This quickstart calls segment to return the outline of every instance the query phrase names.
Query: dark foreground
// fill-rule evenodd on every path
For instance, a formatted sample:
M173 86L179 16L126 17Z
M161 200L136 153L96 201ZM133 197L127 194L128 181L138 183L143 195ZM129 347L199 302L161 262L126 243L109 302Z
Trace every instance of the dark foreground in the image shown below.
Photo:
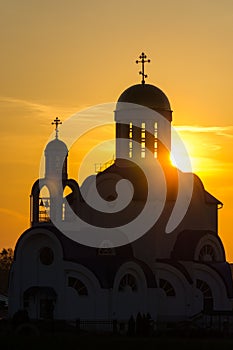
M152 329L152 328L138 329L139 333L133 331L129 326L126 332L121 332L121 328L115 328L110 332L105 332L85 330L80 328L80 323L73 325L68 324L64 321L39 321L33 322L28 319L22 318L22 313L12 320L6 319L0 320L0 349L9 350L38 350L50 350L54 349L58 350L105 349L111 350L136 349L146 350L151 349L171 349L171 347L181 350L198 350L207 349L216 350L233 349L233 336L232 327L223 327L218 329L204 328L196 328L191 325L181 328L177 327Z
M76 335L78 336L67 334L55 334L51 335L27 336L13 335L15 336L0 336L1 349L13 350L30 349L37 350L41 349L45 350L50 349L68 349L121 349L171 349L171 347L178 349L199 350L204 349L206 350L233 349L233 338L224 338L220 337L208 338L209 337L202 338L172 337L168 336L158 337L134 337L132 338L125 336L95 335Z

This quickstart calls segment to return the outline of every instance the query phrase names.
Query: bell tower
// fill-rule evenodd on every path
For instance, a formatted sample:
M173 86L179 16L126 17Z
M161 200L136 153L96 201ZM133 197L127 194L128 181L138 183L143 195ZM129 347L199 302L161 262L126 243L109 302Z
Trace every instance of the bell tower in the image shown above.
M64 142L58 139L58 126L62 123L58 117L51 123L55 126L55 138L47 144L44 154L45 154L45 173L44 178L38 179L33 185L31 193L31 225L41 223L62 220L63 214L63 188L67 180L67 165L68 149Z
M116 129L116 158L119 159L121 158L135 160L141 160L151 158L157 158L163 164L167 163L170 159L171 141L171 130L172 112L169 101L165 94L157 87L146 83L145 64L151 62L143 52L135 63L142 63L142 68L139 73L142 77L141 83L130 87L122 93L118 100L115 113Z

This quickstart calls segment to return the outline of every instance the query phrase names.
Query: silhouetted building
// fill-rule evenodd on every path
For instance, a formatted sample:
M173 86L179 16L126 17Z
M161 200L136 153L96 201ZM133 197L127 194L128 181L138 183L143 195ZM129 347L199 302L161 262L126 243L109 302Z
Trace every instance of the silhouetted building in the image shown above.
M231 271L225 257L224 247L218 234L218 210L223 204L206 191L199 177L190 173L184 173L171 165L170 158L172 112L168 98L158 87L144 83L129 87L121 94L118 100L115 113L116 129L116 158L114 163L105 170L87 178L80 188L76 181L68 178L67 169L68 149L64 143L56 137L45 149L45 176L34 183L31 193L31 227L22 234L16 245L13 265L11 272L9 294L9 312L11 316L20 309L26 308L31 319L49 318L70 320L97 319L115 320L128 322L130 318L135 320L138 314L150 314L154 321L176 321L185 320L204 310L232 310L232 299L233 295ZM55 226L53 222L70 223L75 222L75 215L92 225L92 235L99 235L98 227L104 227L110 230L116 228L115 233L122 245L113 244L112 240L99 242L94 248L74 241ZM117 204L117 183L124 178L135 187L125 184L126 198L132 191L132 200L122 209L113 211ZM98 192L105 201L108 212L91 208L88 203L95 195L92 183L97 185ZM140 220L130 229L137 239L131 240L121 229L141 215L149 200L152 205L145 214L146 219ZM78 235L88 235L87 230L77 224L76 229ZM64 200L63 192L67 186L72 191ZM47 188L47 196L42 195L43 188ZM192 185L190 199L187 201L188 194ZM145 234L140 234L148 224ZM158 209L164 200L164 206ZM163 196L163 188L167 189Z

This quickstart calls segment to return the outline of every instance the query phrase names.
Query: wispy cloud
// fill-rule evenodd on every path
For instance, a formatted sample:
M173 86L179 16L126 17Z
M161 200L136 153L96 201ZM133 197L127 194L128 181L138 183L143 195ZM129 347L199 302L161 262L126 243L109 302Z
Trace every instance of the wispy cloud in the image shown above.
M43 115L51 115L55 112L66 116L70 115L76 112L77 108L73 107L69 107L69 108L59 105L51 105L34 102L29 100L19 99L11 97L4 96L0 96L0 102L3 107L10 109L10 108L14 109L16 107L22 109L26 112L31 112L35 113L40 116ZM24 115L26 116L29 114L25 113Z
M45 112L45 113L51 110L51 106L46 106L48 105L41 104L26 100L9 97L0 96L0 101L1 103L12 104L16 104L21 106L25 108L30 108L28 109L33 110L41 112Z
M220 136L233 137L233 126L204 126L182 125L178 125L173 127L178 131L182 132L199 133L212 133Z
M16 218L16 219L24 222L27 217L26 215L22 215L22 214L16 211L6 208L1 208L0 206L0 214L8 215L12 217Z

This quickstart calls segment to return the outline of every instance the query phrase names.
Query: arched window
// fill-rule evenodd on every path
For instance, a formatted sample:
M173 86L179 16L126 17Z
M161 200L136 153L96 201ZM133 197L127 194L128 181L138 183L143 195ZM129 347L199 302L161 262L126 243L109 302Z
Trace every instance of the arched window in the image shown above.
M141 125L141 158L145 158L146 146L146 129L145 131L146 126L145 122L142 122Z
M158 122L155 122L154 125L154 158L157 158L158 154Z
M86 296L88 295L88 291L86 287L82 281L74 277L69 277L68 280L68 286L73 288L77 291L78 295L82 296Z
M126 291L128 289L132 289L130 290L134 292L137 291L137 285L135 277L131 274L127 273L122 278L119 285L119 291L122 292Z
M69 207L69 197L71 197L73 193L72 188L71 190L70 186L66 185L63 191L63 195L62 212L62 221L72 221L73 217L72 216L73 212L70 207L68 211L67 209L67 204Z
M43 247L42 249L41 247L39 254L40 262L44 265L51 265L53 263L54 259L54 255L53 250L49 247Z
M168 281L164 279L160 279L159 282L159 286L162 290L163 289L167 296L174 296L176 295L175 290L169 281Z
M211 245L207 244L203 246L200 251L199 256L199 260L202 261L208 262L209 261L215 261L216 259L216 254L214 249Z
M129 158L132 158L133 154L133 140L132 142L133 136L133 126L131 121L129 124Z
M39 222L50 222L50 194L47 186L43 186L41 189L39 197L39 218L38 216Z
M199 279L196 280L196 285L197 289L199 289L203 294L203 307L204 311L211 311L213 308L213 298L211 289L208 284L204 281Z

